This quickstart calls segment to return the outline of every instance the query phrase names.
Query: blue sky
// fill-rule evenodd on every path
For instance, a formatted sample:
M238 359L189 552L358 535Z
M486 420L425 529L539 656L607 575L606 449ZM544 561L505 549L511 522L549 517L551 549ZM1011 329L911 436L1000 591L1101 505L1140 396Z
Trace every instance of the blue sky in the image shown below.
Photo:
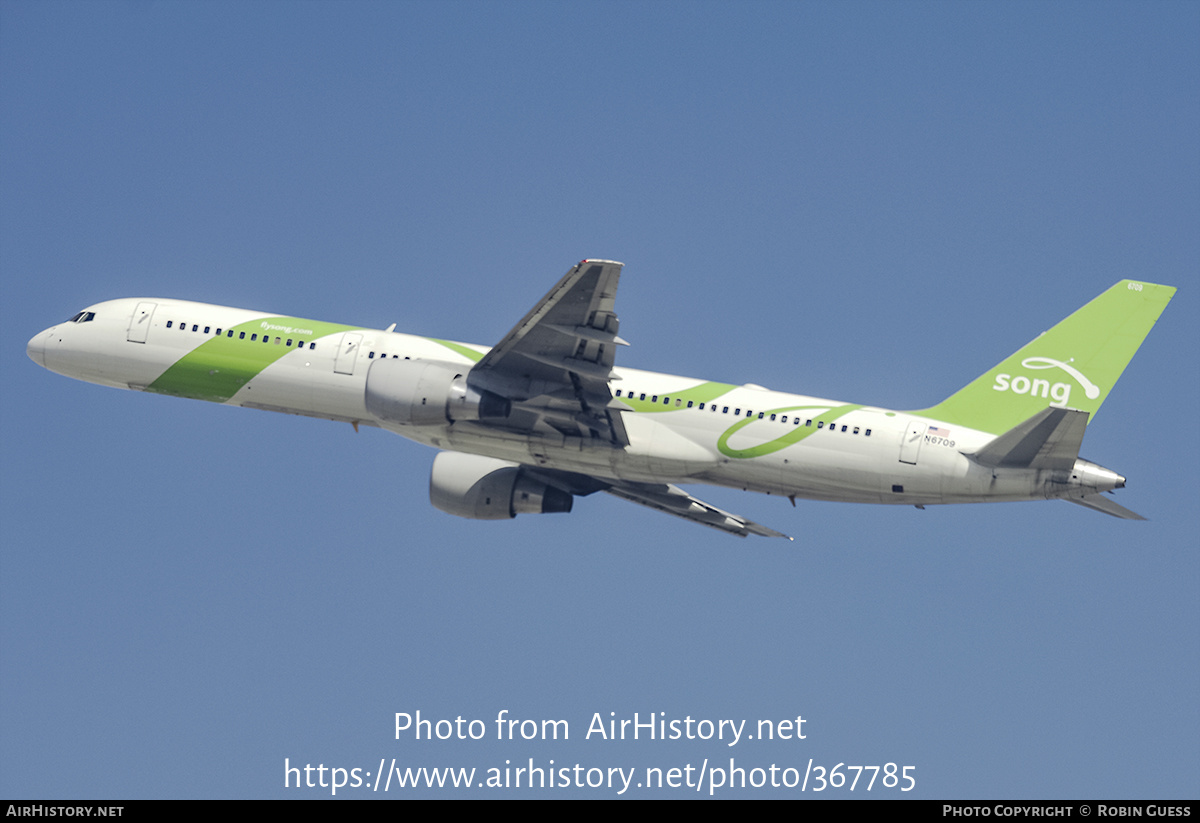
M1200 790L1200 574L1196 498L1200 236L1200 7L1193 3L37 3L6 0L0 7L0 273L4 297L0 545L0 795L50 797L328 797L329 789L284 789L284 765L476 767L682 768L686 766L914 765L918 797L1195 797ZM623 260L620 364L905 409L936 403L1122 277L1167 283L1180 290L1089 430L1082 454L1129 477L1119 502L1151 519L1131 524L1057 502L925 509L799 502L699 487L700 497L796 536L796 542L733 538L600 495L577 501L573 514L493 523L453 519L428 505L430 450L381 431L93 387L42 371L24 356L28 337L91 303L120 296L170 296L489 344L498 340L566 269L585 256ZM804 741L584 740L592 716L806 721ZM394 739L396 712L484 720L491 734L479 741ZM515 718L568 720L570 741L496 741L494 719L502 709ZM531 796L614 797L608 787L534 790ZM767 788L717 791L717 796L799 795ZM689 796L691 789L630 790L632 796Z

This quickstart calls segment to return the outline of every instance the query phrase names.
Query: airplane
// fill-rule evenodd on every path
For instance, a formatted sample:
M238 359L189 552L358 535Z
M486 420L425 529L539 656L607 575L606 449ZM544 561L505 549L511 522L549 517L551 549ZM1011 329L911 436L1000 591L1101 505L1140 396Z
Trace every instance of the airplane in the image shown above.
M523 513L569 513L575 498L599 491L738 536L789 536L700 500L677 485L693 482L810 500L913 505L1063 499L1122 519L1145 519L1102 494L1125 486L1124 476L1078 456L1087 426L1176 291L1174 287L1124 279L943 401L923 410L903 411L615 366L621 339L615 299L623 263L588 258L576 265L493 347L353 326L180 300L143 297L99 302L31 338L26 354L48 370L90 383L375 427L439 449L430 472L430 500L441 511L471 519L507 519Z

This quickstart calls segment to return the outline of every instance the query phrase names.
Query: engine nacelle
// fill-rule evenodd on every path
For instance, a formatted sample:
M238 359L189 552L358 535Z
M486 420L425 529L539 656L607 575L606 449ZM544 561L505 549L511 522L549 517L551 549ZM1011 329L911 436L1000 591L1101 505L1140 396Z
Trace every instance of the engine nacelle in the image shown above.
M435 457L430 478L430 500L435 507L449 514L470 519L510 519L521 513L547 513L570 512L574 497L569 493L533 478L518 464L493 458L443 450Z
M461 420L500 420L506 418L511 410L511 401L488 391L480 392L467 385L465 370L459 365L438 361L418 360L381 359L373 362L368 370L365 389L365 403L367 410L379 420L404 425L440 425Z

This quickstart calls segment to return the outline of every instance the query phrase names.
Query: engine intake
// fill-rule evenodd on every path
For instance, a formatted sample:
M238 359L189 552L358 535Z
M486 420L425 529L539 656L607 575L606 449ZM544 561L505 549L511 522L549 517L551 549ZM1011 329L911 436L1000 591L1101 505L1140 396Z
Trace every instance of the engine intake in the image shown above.
M435 507L444 512L464 518L489 520L514 518L518 513L550 513L571 512L574 497L569 493L529 476L528 472L517 464L493 458L443 450L435 457L430 478L430 500Z
M367 374L365 390L365 404L368 411L381 421L413 426L438 425L463 420L501 420L507 418L511 410L511 401L489 391L478 391L469 386L462 366L441 361L381 359L373 362Z

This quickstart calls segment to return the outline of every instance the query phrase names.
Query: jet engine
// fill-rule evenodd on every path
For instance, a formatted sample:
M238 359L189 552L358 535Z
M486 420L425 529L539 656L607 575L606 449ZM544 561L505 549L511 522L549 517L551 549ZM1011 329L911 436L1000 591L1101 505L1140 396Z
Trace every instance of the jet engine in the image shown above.
M449 514L470 519L510 519L521 513L551 513L568 512L572 509L573 495L530 476L527 470L514 463L493 458L443 450L435 457L430 478L430 500L435 507Z
M511 401L489 391L478 391L468 386L464 368L457 364L428 360L379 359L372 363L367 375L365 390L365 404L368 411L380 420L405 425L440 425L461 420L500 420L506 418L511 410Z

